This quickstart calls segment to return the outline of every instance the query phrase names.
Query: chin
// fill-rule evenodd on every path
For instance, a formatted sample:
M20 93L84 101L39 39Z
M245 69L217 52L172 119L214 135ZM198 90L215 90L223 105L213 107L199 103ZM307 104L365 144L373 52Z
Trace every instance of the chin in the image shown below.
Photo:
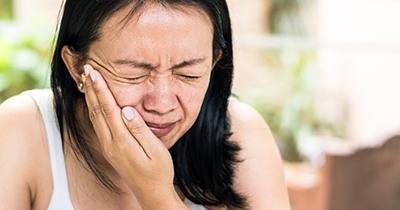
M176 137L171 136L167 135L168 136L158 137L161 142L169 149L174 145L177 141Z

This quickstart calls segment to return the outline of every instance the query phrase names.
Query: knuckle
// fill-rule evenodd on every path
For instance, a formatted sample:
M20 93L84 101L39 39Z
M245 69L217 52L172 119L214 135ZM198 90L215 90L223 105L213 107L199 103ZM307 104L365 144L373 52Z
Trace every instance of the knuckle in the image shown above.
M96 94L96 95L101 94L102 94L102 92L101 88L97 85L95 85L92 81L91 85L93 89Z
M100 105L93 105L89 115L90 121L94 122L98 118L101 113L101 112L102 109Z
M109 116L113 114L114 112L114 110L111 105L107 104L102 104L101 107L101 111L105 116Z
M85 87L88 89L93 89L93 84L91 82L87 82L87 79L84 83Z
M135 123L133 122L128 125L128 129L129 129L131 133L136 134L142 133L143 129L145 129L145 125L140 123Z

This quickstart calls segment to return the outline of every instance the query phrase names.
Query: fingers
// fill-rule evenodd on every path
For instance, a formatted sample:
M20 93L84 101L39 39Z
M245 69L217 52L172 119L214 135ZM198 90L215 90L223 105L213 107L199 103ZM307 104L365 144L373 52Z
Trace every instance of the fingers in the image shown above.
M98 138L100 142L102 151L104 156L117 172L125 179L135 195L139 195L143 192L143 200L147 199L149 189L154 189L154 182L158 185L161 183L165 186L173 186L173 165L171 157L167 149L161 141L154 135L138 112L134 108L129 106L125 107L121 110L114 98L101 74L93 69L90 65L85 65L86 84L85 85L85 98L88 106L90 118ZM159 171L163 171L163 176L159 176ZM150 199L152 203L155 199ZM150 192L154 194L154 190Z
M138 142L146 153L149 158L151 158L156 154L158 153L159 149L164 150L165 150L165 147L159 139L153 134L144 121L137 112L134 108L127 106L122 109L123 119L124 122L130 133Z
M86 78L85 81L85 98L88 109L90 121L91 121L94 128L99 138L101 135L102 139L110 139L112 138L111 133L105 120L101 112L102 109L99 101L93 88L93 84L96 80L96 77L93 71L93 68L89 65L85 65L84 68Z
M89 65L85 65L84 68L86 77L85 92L86 97L85 97L88 108L90 121L91 121L100 142L103 146L103 148L111 147L112 144L115 138L115 132L112 130L119 130L118 134L122 135L123 129L117 129L118 126L124 126L125 125L121 121L120 113L120 109L116 103L114 98L108 88L102 76Z
M89 117L99 138L100 142L103 146L103 149L110 149L106 147L114 147L126 145L137 144L133 147L141 146L136 137L131 135L131 133L121 119L121 111L102 76L90 65L85 65L85 75L89 75L86 81L86 101L88 105L89 113ZM142 130L149 130L144 122L140 125L145 125L139 128ZM137 120L141 120L141 117L137 117Z
M109 89L106 83L101 75L89 65L85 65L85 74L88 73L90 78L87 83L88 99L94 101L94 107L92 112L90 112L89 116L92 122L98 120L105 121L111 131L120 129L124 125L121 121L121 109L117 104L115 99Z
M85 75L87 75L85 87L86 99L89 111L89 116L95 130L104 149L110 149L110 147L114 147L133 146L133 149L141 149L151 159L151 154L158 153L160 149L166 150L165 147L157 137L153 134L139 114L133 107L126 107L121 110L114 98L102 76L90 65L84 65ZM135 154L140 154L136 150Z

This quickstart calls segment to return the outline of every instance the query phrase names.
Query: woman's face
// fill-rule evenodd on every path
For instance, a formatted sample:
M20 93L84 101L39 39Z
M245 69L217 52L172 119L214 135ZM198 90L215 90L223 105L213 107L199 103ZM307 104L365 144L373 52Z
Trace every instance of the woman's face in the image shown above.
M213 65L213 50L212 46L213 36L212 24L206 14L189 7L176 9L155 4L146 6L136 15L127 22L125 20L129 9L117 13L104 23L101 29L101 38L92 44L88 57L88 63L102 74L119 107L132 106L138 111L152 132L170 149L176 142L194 123L199 113L208 86Z

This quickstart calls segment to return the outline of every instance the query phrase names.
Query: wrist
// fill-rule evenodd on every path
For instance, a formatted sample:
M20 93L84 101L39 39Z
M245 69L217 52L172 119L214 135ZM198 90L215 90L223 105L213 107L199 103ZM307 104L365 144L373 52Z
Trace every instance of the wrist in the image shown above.
M139 201L144 209L159 210L188 210L188 209L182 200L179 196L174 187L172 185L172 188L163 190L158 189L153 191L153 193L145 195L137 196L139 197Z

